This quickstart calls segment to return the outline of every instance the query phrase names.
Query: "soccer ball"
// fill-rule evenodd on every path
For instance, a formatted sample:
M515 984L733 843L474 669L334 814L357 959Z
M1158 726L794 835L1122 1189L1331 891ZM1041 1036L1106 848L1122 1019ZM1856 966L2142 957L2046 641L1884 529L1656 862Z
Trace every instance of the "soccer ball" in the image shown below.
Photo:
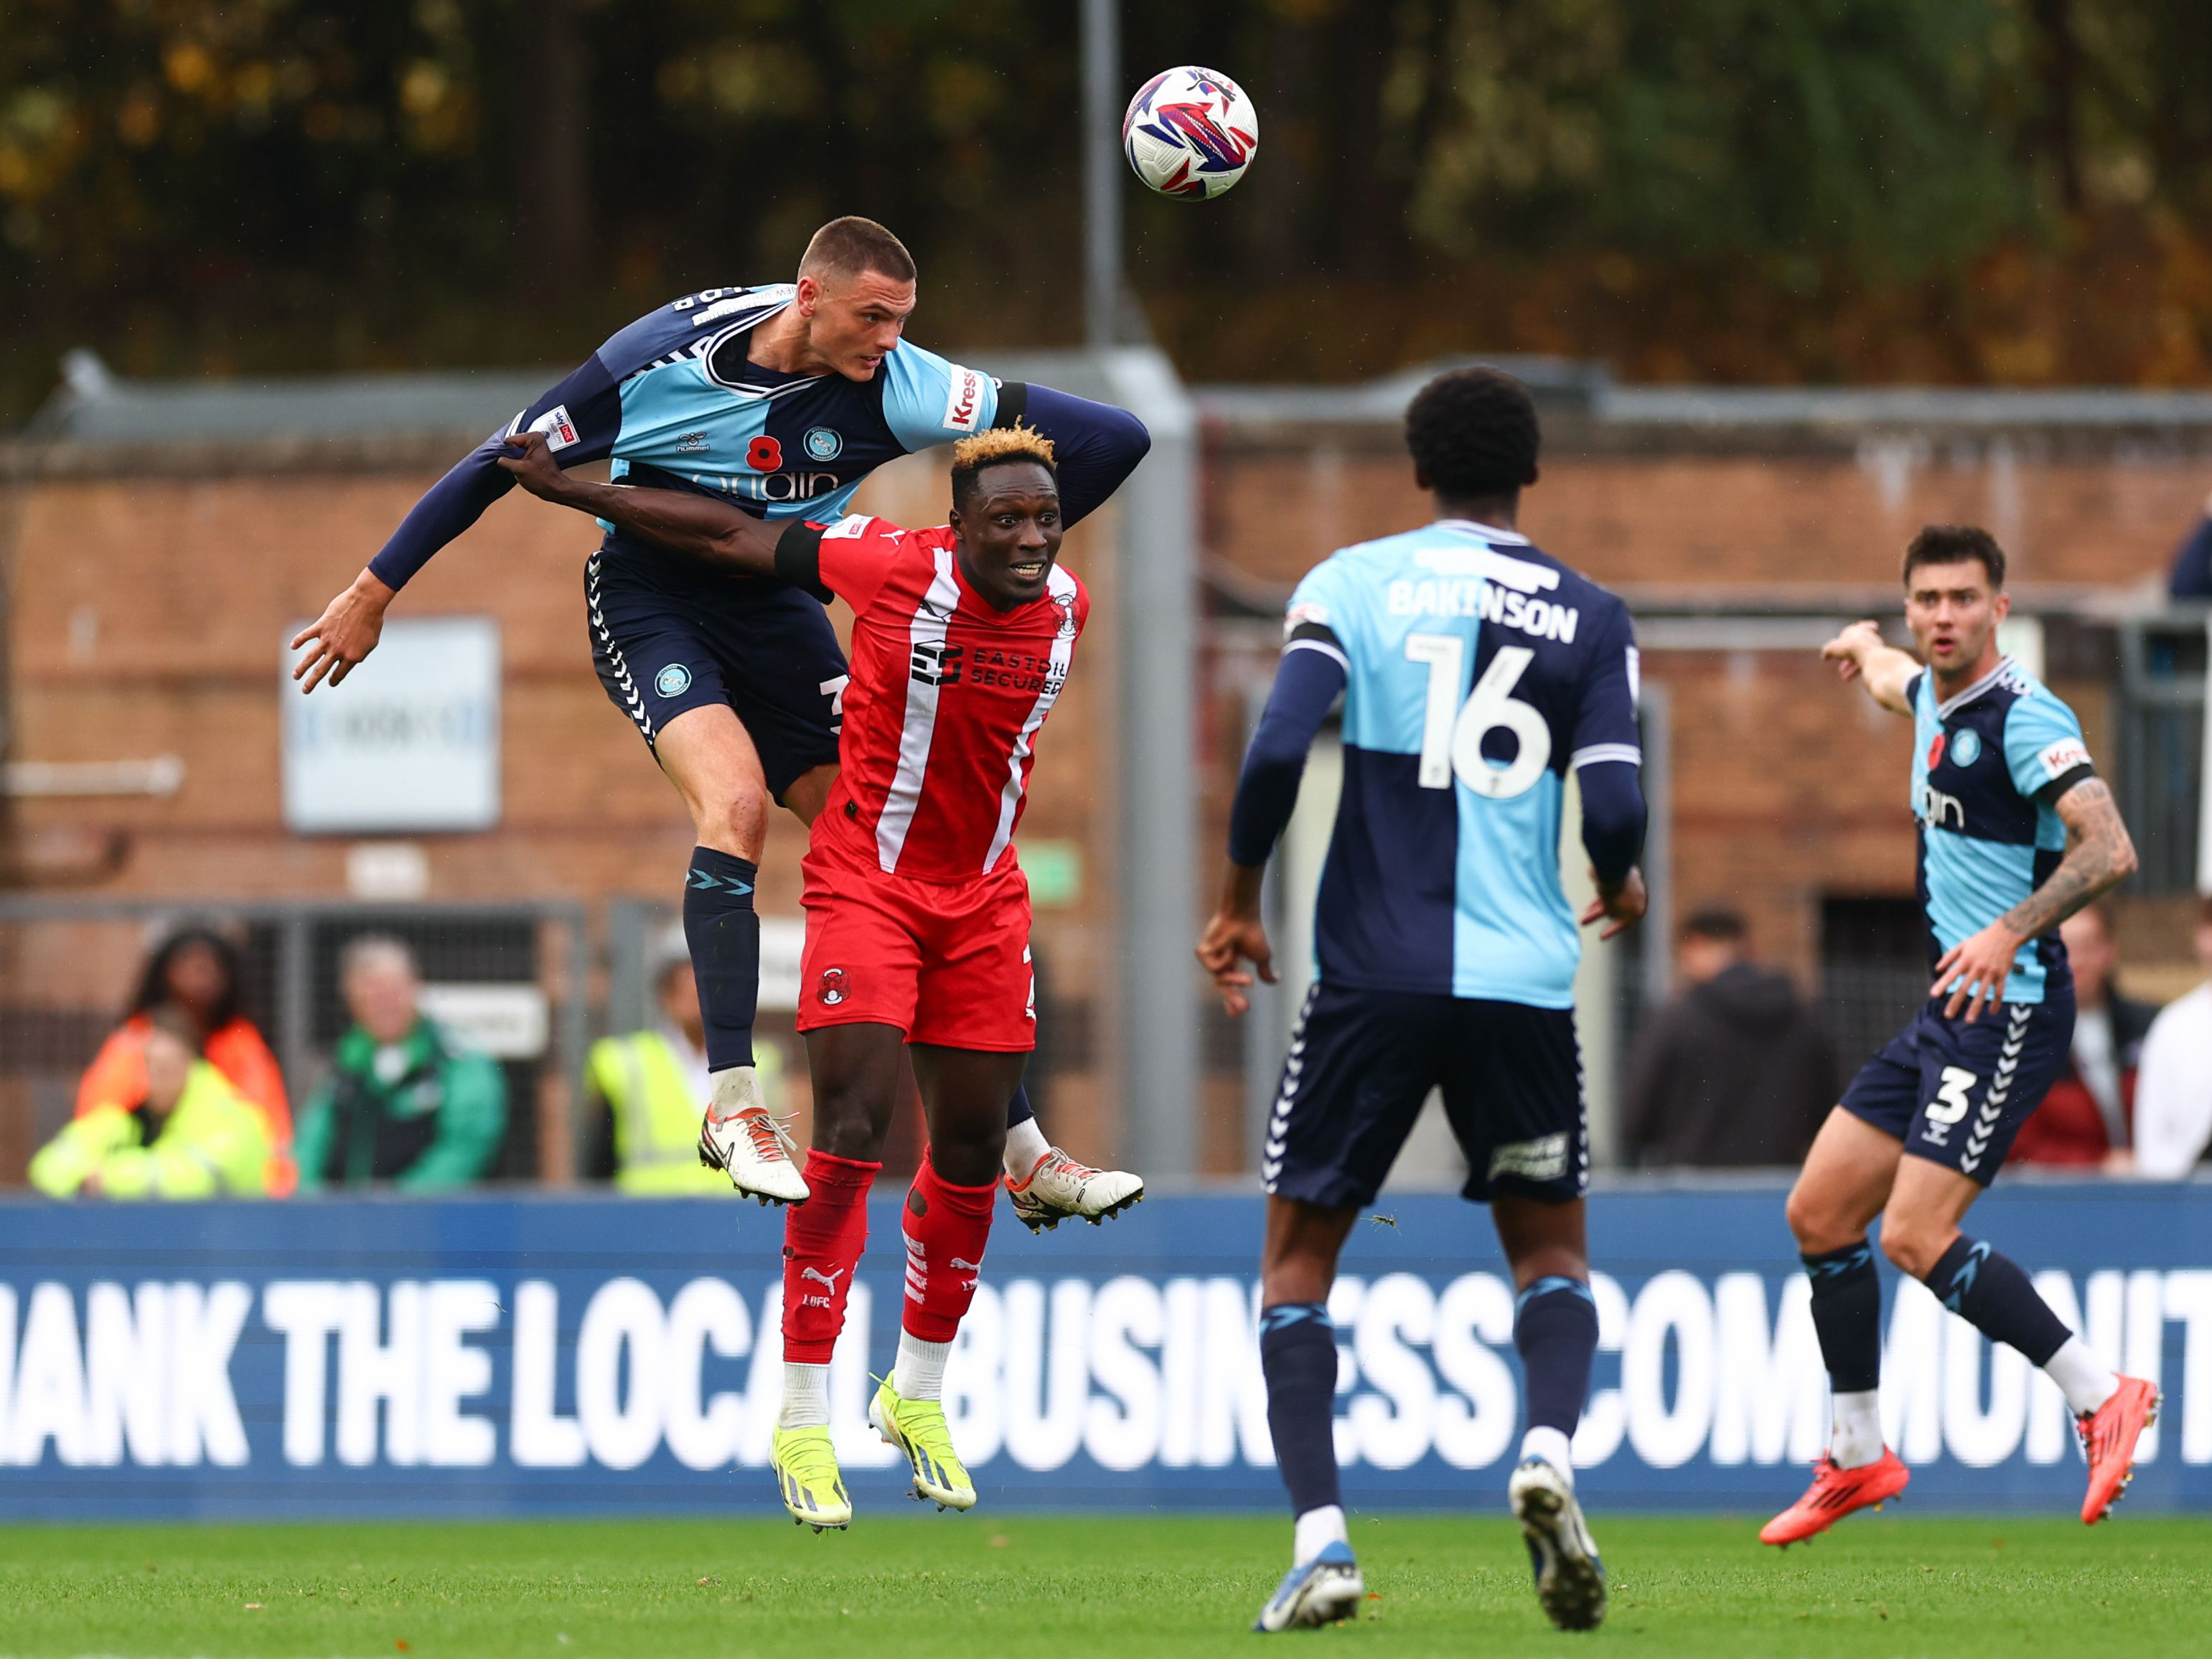
M1124 150L1136 175L1152 190L1165 195L1206 199L1224 194L1242 178L1256 151L1258 122L1253 104L1233 82L1210 69L1184 65L1157 74L1137 92L1124 117Z

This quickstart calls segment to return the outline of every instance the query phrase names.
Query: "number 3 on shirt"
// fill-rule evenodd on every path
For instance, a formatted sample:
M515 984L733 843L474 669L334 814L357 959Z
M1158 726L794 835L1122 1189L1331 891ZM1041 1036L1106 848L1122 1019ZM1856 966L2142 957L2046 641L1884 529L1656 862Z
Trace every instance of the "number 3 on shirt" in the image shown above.
M1420 787L1447 788L1455 775L1474 793L1495 800L1517 797L1533 786L1548 764L1553 747L1548 723L1534 706L1510 696L1535 653L1525 647L1501 646L1464 704L1455 708L1463 678L1465 643L1459 636L1413 634L1404 642L1407 659L1428 665L1429 676L1418 774ZM1487 732L1502 728L1513 733L1518 746L1514 759L1504 768L1493 767L1480 752Z

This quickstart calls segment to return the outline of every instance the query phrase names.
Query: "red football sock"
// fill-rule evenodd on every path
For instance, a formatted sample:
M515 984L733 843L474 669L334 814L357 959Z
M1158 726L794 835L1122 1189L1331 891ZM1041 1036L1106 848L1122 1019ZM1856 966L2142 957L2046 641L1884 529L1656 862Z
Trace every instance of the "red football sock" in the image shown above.
M902 1329L921 1342L951 1342L975 1295L996 1200L997 1182L980 1187L957 1187L943 1180L925 1152L903 1208L902 1221L907 1263Z
M807 1201L787 1209L782 1316L785 1360L791 1363L827 1364L842 1327L852 1273L865 1250L867 1230L866 1198L881 1164L851 1160L810 1149L803 1172L811 1194Z

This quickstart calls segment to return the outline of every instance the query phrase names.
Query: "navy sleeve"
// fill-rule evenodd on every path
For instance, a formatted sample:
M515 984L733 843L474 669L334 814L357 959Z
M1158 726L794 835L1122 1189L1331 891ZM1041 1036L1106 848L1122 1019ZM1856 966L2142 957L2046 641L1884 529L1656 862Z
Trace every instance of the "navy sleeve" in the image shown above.
M457 464L421 498L368 566L373 574L395 590L404 586L434 554L474 524L484 511L513 487L514 478L497 465L507 435L526 428L544 433L559 464L564 468L605 458L611 453L620 432L622 415L619 387L597 353Z
M2212 516L2200 515L2191 535L2178 550L2170 576L2170 593L2175 599L2212 598Z
M1304 623L1294 632L1243 762L1231 810L1229 842L1230 856L1236 864L1250 869L1264 865L1291 818L1310 746L1347 679L1345 659L1328 629L1319 623Z
M1577 770L1582 793L1583 842L1601 885L1613 888L1624 881L1641 854L1648 816L1641 791L1639 766L1624 760L1602 759L1584 763Z
M1073 526L1109 499L1148 453L1151 439L1142 422L1128 411L1042 386L1010 381L1000 388L994 424L1011 427L1018 418L1054 443L1064 525Z

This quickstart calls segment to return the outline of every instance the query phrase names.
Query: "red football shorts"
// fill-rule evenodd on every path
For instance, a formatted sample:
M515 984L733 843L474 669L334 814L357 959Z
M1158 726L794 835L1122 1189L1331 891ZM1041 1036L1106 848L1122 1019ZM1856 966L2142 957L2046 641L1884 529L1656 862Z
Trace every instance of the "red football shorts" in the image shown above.
M797 1027L801 1032L842 1024L880 1024L899 1028L911 1042L983 1051L1027 1052L1035 1048L1034 981L1029 946L1031 916L1026 878L1012 858L1001 872L971 883L946 884L904 878L826 853L822 837L804 860L804 905L807 920Z

